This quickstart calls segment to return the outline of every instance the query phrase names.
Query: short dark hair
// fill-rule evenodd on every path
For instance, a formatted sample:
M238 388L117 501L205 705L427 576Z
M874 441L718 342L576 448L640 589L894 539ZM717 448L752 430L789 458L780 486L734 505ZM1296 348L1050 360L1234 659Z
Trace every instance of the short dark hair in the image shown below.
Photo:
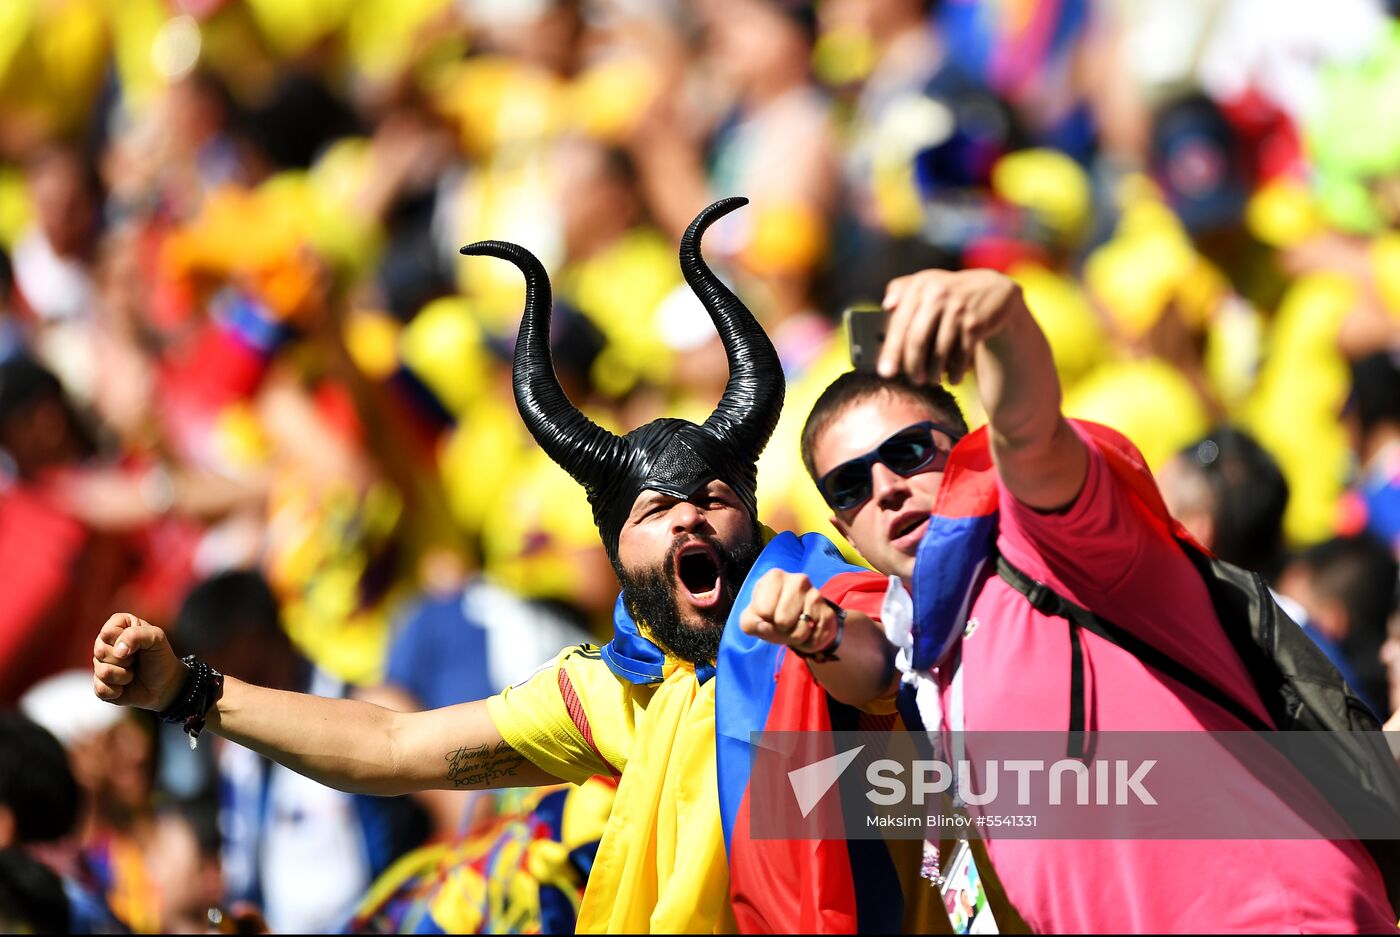
M940 385L915 383L904 375L886 379L871 371L853 370L839 376L825 389L814 405L806 421L801 438L801 453L804 464L813 481L818 480L812 453L817 439L844 410L855 403L883 394L902 396L926 407L942 421L967 433L967 423L959 405L950 392Z
M1355 414L1363 434L1368 434L1382 424L1400 424L1400 357L1390 353L1379 352L1362 359L1354 364L1352 370L1352 388L1347 408Z
M1280 571L1283 559L1283 521L1289 498L1289 486L1275 459L1247 432L1231 426L1220 426L1182 452L1188 467L1202 477L1211 490L1214 527L1213 552L1223 560L1256 572L1271 582Z
M182 653L202 656L217 655L237 636L280 638L282 633L278 602L265 578L257 571L231 570L209 577L192 588L179 609L173 631L174 643Z
M92 429L82 417L56 375L28 353L22 352L0 360L0 437L7 432L7 425L13 418L25 416L38 407L52 401L61 407L69 429L81 455L91 455L97 451L97 439Z
M65 934L70 932L71 920L70 906L61 880L53 871L21 849L0 849L0 928L9 933L38 933Z
M1363 533L1337 537L1309 549L1298 559L1311 583L1313 594L1320 600L1338 602L1345 610L1348 621L1347 631L1340 639L1340 649L1352 666L1358 690L1374 706L1384 702L1388 693L1386 668L1379 656L1388 631L1388 620L1397 604L1397 561L1385 544L1370 533Z
M50 732L16 711L0 712L0 803L10 808L14 816L17 841L22 844L57 840L68 834L76 823L80 794L64 748Z
M1397 604L1397 561L1383 542L1370 533L1336 537L1313 547L1303 553L1299 560L1311 574L1312 588L1319 596L1341 602L1346 609L1351 629L1350 637L1369 636L1377 640L1385 636L1387 621Z
M6 423L10 417L44 400L64 400L63 386L56 376L35 359L25 354L20 354L0 362L0 428Z

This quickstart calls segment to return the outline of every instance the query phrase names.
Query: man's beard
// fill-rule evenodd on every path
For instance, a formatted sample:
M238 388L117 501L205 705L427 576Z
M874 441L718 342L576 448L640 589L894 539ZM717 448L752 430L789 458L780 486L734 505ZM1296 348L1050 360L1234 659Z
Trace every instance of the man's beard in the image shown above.
M713 662L717 657L724 626L739 590L763 548L756 530L748 540L727 548L714 537L688 535L675 541L661 565L638 571L620 570L628 610L639 623L644 623L652 639L673 656L695 665ZM688 624L682 614L676 563L681 546L692 544L698 539L711 546L719 558L722 593L719 602L707 608L690 607L690 611L701 619L698 624Z

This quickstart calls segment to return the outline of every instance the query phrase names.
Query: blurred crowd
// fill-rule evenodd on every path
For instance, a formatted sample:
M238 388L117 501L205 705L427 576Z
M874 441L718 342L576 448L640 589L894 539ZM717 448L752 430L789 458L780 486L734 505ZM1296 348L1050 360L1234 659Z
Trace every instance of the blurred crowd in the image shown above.
M553 274L555 366L570 397L603 426L624 431L662 414L704 418L727 380L725 356L708 318L680 279L675 242L695 212L718 196L745 195L752 204L717 226L705 249L774 338L789 383L784 418L760 465L760 514L773 529L826 530L829 512L802 470L797 435L816 394L850 365L841 311L880 302L888 279L928 267L1001 269L1019 281L1055 352L1069 415L1105 422L1132 437L1157 472L1172 509L1213 550L1265 576L1383 718L1400 708L1400 623L1395 616L1400 508L1400 10L1374 0L779 0L12 0L0 6L0 699L0 725L0 922L42 928L66 889L74 927L152 932L206 928L206 908L257 908L275 931L339 928L397 855L500 820L502 799L455 794L377 801L330 792L230 745L188 751L183 736L91 697L89 648L105 616L123 608L170 629L177 647L253 682L420 709L480 698L520 679L566 644L608 635L618 587L581 490L533 445L516 414L508 378L523 289L509 265L459 257L460 245L494 237L530 247ZM472 931L492 899L462 886L455 923ZM976 395L954 388L976 424Z

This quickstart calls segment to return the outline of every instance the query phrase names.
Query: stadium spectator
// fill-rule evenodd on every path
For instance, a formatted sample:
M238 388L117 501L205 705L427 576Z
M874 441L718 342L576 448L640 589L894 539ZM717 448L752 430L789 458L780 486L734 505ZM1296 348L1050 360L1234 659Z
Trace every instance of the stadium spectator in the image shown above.
M674 269L675 240L711 196L747 195L754 208L714 229L721 274L770 330L788 381L787 410L761 463L760 516L776 527L823 529L830 510L802 476L801 418L848 362L840 310L878 298L887 281L923 268L996 268L1018 281L1054 352L1066 413L1124 432L1155 472L1220 424L1248 431L1276 460L1289 487L1282 546L1291 554L1366 530L1394 542L1393 380L1377 360L1400 343L1400 135L1386 118L1400 92L1400 31L1394 2L1056 0L1027 5L974 0L743 0L330 3L235 0L193 4L9 1L0 46L0 361L36 362L59 384L65 403L14 400L55 381L3 370L0 378L0 702L88 656L75 622L99 620L115 601L167 626L192 581L235 568L263 572L295 650L336 679L373 687L456 621L455 602L479 585L539 604L600 636L610 633L617 586L582 493L518 425L505 366L520 317L519 279L508 265L461 262L460 244L498 237L528 245L558 276L556 364L567 392L600 426L637 426L662 414L708 414L725 381L721 346ZM974 381L948 388L973 428L986 421ZM424 613L436 624L410 628L395 649L393 625ZM419 675L416 690L437 696L444 682ZM520 646L555 640L546 625Z
M7 848L0 850L0 927L9 933L35 933L70 934L70 911L60 878L41 863L19 850Z
M362 798L325 787L275 764L248 748L225 742L218 751L224 890L229 902L245 901L260 906L273 930L297 932L333 929L342 925L371 881L401 854L421 842L427 832L426 817L405 799ZM276 600L265 580L255 572L229 571L200 582L184 600L173 629L175 645L184 653L196 654L233 673L249 673L264 687L299 690L333 698L348 695L350 687L312 666L296 652L282 628Z
M1328 626L1312 616L1310 603L1300 601L1296 580L1282 581L1286 556L1282 525L1288 501L1288 485L1274 459L1245 431L1222 426L1169 461L1157 477L1167 509L1201 544L1226 561L1262 575L1285 610L1322 649L1352 687L1379 713L1378 643L1370 647L1346 641L1346 630Z
M1358 464L1358 476L1345 502L1342 525L1351 531L1363 528L1391 547L1396 556L1400 558L1400 366L1394 353L1377 353L1354 364L1351 396L1342 417Z
M219 858L220 850L217 809L213 803L185 802L168 805L157 811L148 852L147 862L158 899L160 930L165 933L199 933L209 928L208 910L221 905L224 900Z
M812 410L804 436L804 459L833 511L832 523L878 569L908 582L932 615L895 640L908 669L920 674L921 711L946 713L953 731L1069 731L1071 757L1087 730L1219 730L1249 726L1214 698L1160 676L1135 655L1032 604L1004 575L982 570L987 558L1000 556L1027 576L1190 667L1260 718L1265 705L1219 620L1202 575L1173 538L1168 514L1141 456L1120 435L1093 424L1066 421L1060 410L1061 393L1049 347L1012 280L988 271L928 271L893 281L884 299L891 316L877 374L853 371L835 381ZM1034 931L1272 929L1303 918L1341 929L1389 929L1394 919L1376 863L1360 844L1319 841L1294 844L1311 855L1301 866L1258 839L1221 842L1204 855L1194 845L1161 840L1050 841L989 837L986 850L1011 904ZM954 383L974 370L989 426L963 441L962 416L935 382L945 375ZM1216 897L1184 906L1170 893L1140 891L1138 881L1161 881L1182 867L1210 882ZM785 644L794 632L773 627L757 598L744 619L745 629ZM1237 901L1262 874L1278 877L1290 901ZM1267 809L1270 793L1258 785L1251 809ZM1312 870L1330 868L1321 888Z
M25 860L39 854L48 871L62 878L61 894L66 905L62 915L74 933L129 933L132 929L115 916L96 874L79 850L75 835L80 813L88 809L61 745L48 731L17 712L0 712L0 851L18 856L6 870L16 878L6 881L6 913L22 917L41 914L56 925L60 919L57 910L51 909L50 880ZM23 884L23 892L17 895L8 890Z
M1378 539L1366 532L1340 537L1316 545L1303 552L1289 565L1280 581L1282 589L1303 607L1313 630L1340 649L1351 666L1342 671L1378 716L1387 718L1395 712L1382 655L1400 586L1396 560Z

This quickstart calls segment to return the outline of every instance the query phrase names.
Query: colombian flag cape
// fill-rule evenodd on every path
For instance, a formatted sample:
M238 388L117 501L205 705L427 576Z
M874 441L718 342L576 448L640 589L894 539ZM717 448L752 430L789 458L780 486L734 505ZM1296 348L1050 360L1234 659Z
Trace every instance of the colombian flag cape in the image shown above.
M737 597L721 643L717 664L716 743L720 807L730 868L730 896L737 924L744 933L819 933L888 932L901 930L904 903L896 870L883 842L863 840L756 840L749 837L751 733L766 731L848 731L893 727L894 717L872 717L828 698L803 661L782 647L742 633L737 619L749 603L754 585L772 567L803 573L832 601L878 619L886 578L846 563L834 545L822 535L783 533L770 542Z

